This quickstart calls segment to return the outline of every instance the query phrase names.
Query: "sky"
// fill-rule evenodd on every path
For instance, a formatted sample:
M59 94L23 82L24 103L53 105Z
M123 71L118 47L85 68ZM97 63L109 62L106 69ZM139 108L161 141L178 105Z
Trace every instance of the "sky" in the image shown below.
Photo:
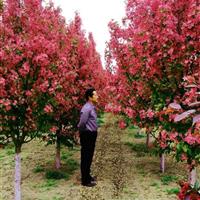
M125 16L125 1L123 0L53 0L53 1L55 5L60 7L62 11L62 15L66 18L66 22L68 22L73 19L76 11L79 13L82 20L82 27L86 32L87 33L92 32L94 39L96 43L96 48L97 50L100 54L103 66L105 64L104 57L104 51L106 46L104 42L109 41L109 37L108 24L111 19L113 19L118 22L121 23L121 19Z

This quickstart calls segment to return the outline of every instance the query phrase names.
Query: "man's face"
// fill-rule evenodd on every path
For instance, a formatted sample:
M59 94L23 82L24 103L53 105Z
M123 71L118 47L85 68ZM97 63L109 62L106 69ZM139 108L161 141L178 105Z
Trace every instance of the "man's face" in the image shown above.
M88 98L91 99L89 100L93 103L97 103L98 101L98 96L96 91L93 91L93 96Z

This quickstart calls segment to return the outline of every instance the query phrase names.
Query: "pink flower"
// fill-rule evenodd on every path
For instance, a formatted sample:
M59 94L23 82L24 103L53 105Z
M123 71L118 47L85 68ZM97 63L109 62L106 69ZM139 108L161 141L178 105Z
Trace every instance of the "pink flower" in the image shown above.
M181 159L182 161L187 160L187 155L184 153L181 154Z
M49 86L49 85L48 81L46 81L39 86L39 87L42 92L46 92Z
M132 118L134 114L133 110L130 108L126 108L125 110L125 114L130 118Z
M22 66L23 67L19 69L19 72L22 77L26 76L29 72L30 71L30 67L28 63L29 62L25 62Z
M25 92L26 96L31 96L32 94L33 93L29 90Z
M173 122L176 116L176 114L169 114L169 121Z
M164 129L161 133L161 138L162 140L166 140L167 138L167 133Z
M161 148L164 149L167 147L167 144L163 142L161 142L160 145Z
M40 54L37 56L36 56L35 60L38 65L43 66L47 66L49 64L48 55L43 53L41 54Z
M1 77L0 78L0 85L4 87L5 85L5 79Z
M44 109L45 112L48 113L52 113L53 111L53 109L51 105L46 105Z
M154 112L150 109L149 108L147 112L147 116L149 119L153 119L154 115Z
M52 126L50 130L50 131L55 133L58 129L58 127L56 126Z
M9 106L10 105L10 101L8 100L7 100L3 102L4 106Z
M6 112L7 111L11 110L11 106L9 105L10 106L6 106L5 110L6 108Z
M16 120L16 116L12 116L12 120L15 121Z
M119 128L124 129L126 128L126 123L122 120L120 120L118 124Z
M142 111L139 111L139 114L141 119L145 119L146 115L145 111L144 110L140 110Z
M196 139L195 136L194 138L190 132L184 139L184 141L191 145L195 143Z
M177 136L178 136L178 133L177 132L169 134L169 137L171 141L175 141Z
M107 112L111 112L112 108L111 104L106 104L105 107L105 111Z

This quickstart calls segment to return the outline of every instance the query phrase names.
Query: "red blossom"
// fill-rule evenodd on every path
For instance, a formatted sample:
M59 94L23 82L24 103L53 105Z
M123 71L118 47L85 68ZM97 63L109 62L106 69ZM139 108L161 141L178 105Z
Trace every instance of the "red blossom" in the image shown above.
M51 105L47 105L44 107L44 111L47 113L52 113L53 111L53 109Z
M125 129L126 127L126 123L122 120L120 120L118 124L119 128L121 129Z

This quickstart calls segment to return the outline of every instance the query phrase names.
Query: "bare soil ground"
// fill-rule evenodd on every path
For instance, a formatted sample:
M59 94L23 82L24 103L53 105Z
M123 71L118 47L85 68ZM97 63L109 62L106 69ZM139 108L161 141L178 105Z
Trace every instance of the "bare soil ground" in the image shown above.
M131 129L120 130L117 125L117 118L107 113L104 118L104 123L99 130L95 154L92 168L93 174L98 177L97 186L90 188L84 187L80 185L80 174L79 169L80 151L80 147L76 147L73 151L62 146L62 167L60 171L65 173L72 172L68 179L63 179L57 180L44 178L46 171L54 169L54 165L55 149L54 145L46 146L42 142L35 140L28 144L25 144L21 153L22 159L22 200L114 200L118 199L123 200L177 200L175 192L179 189L178 180L187 178L186 166L182 163L177 163L172 156L166 156L166 172L163 174L159 172L159 158L152 153L151 150L147 150L145 146L145 137L135 138L136 132L139 130ZM0 149L0 200L12 200L14 195L13 185L14 159L14 148L11 146L4 149ZM70 170L69 165L69 161L71 165L74 170Z

